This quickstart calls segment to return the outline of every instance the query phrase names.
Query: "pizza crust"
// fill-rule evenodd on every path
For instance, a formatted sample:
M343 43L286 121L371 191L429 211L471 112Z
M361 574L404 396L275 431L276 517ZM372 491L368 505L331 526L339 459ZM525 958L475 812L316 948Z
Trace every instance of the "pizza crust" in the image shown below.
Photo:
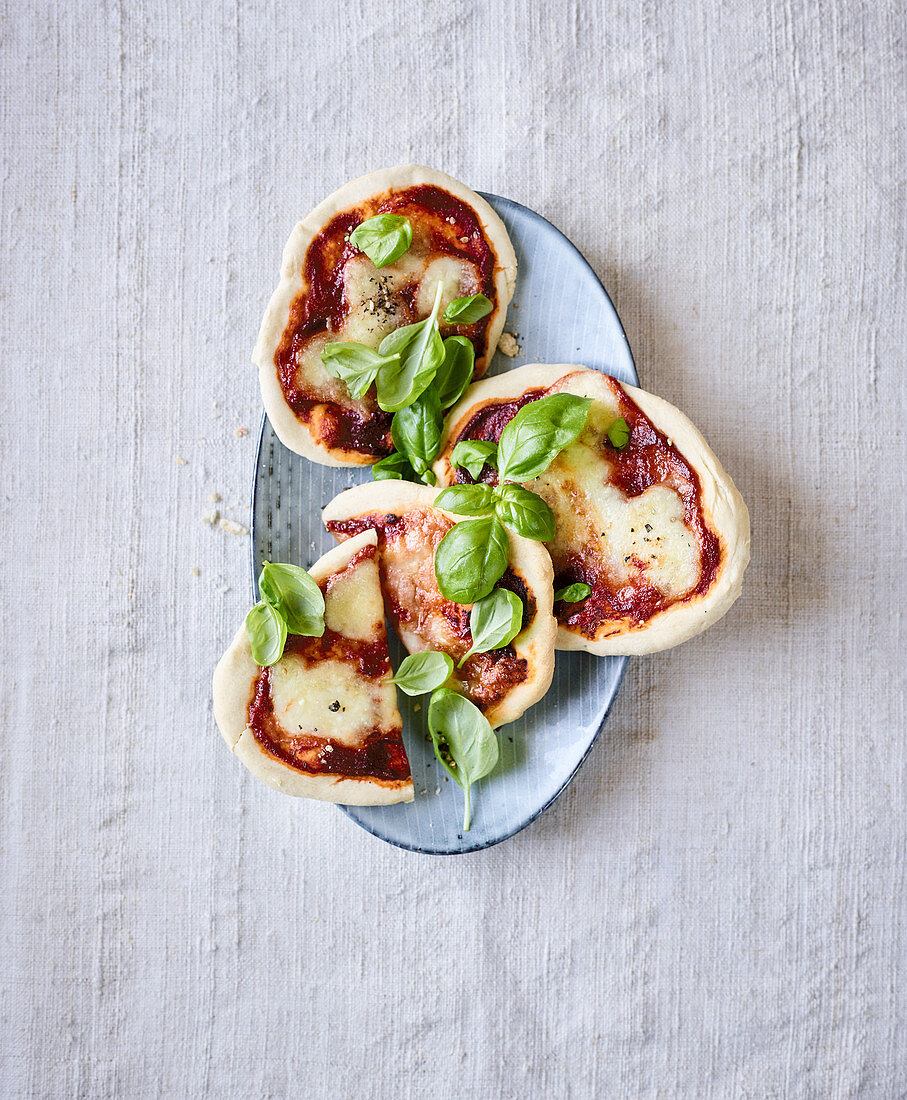
M328 447L299 420L285 399L275 364L275 357L288 324L293 302L304 289L304 270L306 253L314 238L337 214L386 190L404 190L412 186L427 185L442 188L473 208L498 259L494 275L497 306L488 323L488 354L476 362L476 377L483 374L493 354L505 323L507 308L514 292L517 264L512 244L503 222L486 201L454 178L432 168L410 164L375 171L346 184L315 207L293 230L283 252L280 281L267 306L252 357L253 363L258 366L262 397L268 417L279 439L291 450L315 462L329 466L372 465L377 458ZM348 397L351 406L361 404Z
M389 781L373 779L344 779L330 774L314 775L295 769L269 753L256 739L248 723L249 707L260 670L252 655L243 624L215 670L213 681L214 716L226 743L251 772L270 786L286 794L351 805L378 805L413 801L413 787L411 778L405 781ZM332 549L311 567L310 574L319 585L346 567L357 552L365 546L378 544L375 532L367 530L355 538ZM394 701L396 723L401 725L399 712ZM388 685L390 691L396 696L394 685Z
M600 655L640 654L668 649L700 633L723 616L741 593L742 577L750 556L750 528L748 511L742 497L699 431L681 411L662 399L631 385L619 383L624 392L668 439L672 441L699 479L701 507L707 524L720 541L721 555L717 575L706 593L683 599L651 617L645 624L594 640L558 624L557 649L584 650ZM450 485L456 480L449 458L454 445L474 415L486 404L517 399L529 390L544 389L553 392L571 392L613 403L614 398L602 373L576 364L530 365L475 383L447 418L439 456L433 468L440 485Z
M550 557L542 544L507 531L510 542L509 567L522 579L535 602L536 612L534 619L511 643L518 657L527 661L527 676L522 682L511 687L501 700L485 711L485 716L494 728L513 721L547 692L554 671L554 648L557 626L553 613L553 570ZM325 524L377 514L403 515L414 509L434 509L434 502L439 490L405 481L385 480L358 485L339 494L324 509L322 517ZM432 648L421 635L396 624L396 629L408 651L413 653ZM466 518L442 509L435 510L455 521Z

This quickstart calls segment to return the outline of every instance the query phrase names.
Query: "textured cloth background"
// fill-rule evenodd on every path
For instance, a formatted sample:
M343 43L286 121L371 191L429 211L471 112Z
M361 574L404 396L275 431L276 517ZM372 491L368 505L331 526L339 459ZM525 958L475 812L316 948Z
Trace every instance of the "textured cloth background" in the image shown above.
M901 1097L907 1094L904 655L905 11L900 0L637 3L398 1L391 3L6 3L2 21L2 535L2 1005L0 1093L10 1097ZM249 604L247 540L201 522L214 492L226 517L245 525L260 402L250 352L291 225L324 195L360 172L414 159L536 208L572 238L603 278L625 323L644 386L685 408L714 446L752 509L754 554L742 599L721 625L670 653L634 660L602 738L571 788L545 817L501 847L459 859L417 857L374 840L331 807L279 798L229 757L212 721L208 676Z

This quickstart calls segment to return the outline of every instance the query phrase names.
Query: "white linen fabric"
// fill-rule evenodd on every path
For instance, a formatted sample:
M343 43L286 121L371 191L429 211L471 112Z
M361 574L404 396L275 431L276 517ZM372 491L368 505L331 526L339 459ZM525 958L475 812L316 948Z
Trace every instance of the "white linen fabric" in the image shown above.
M897 1097L907 1093L904 650L905 174L903 7L897 0L741 3L360 3L39 3L4 3L0 51L3 427L2 709L6 747L0 778L0 915L2 940L0 1094L33 1097ZM209 675L249 602L247 507L261 398L250 354L289 231L300 216L346 180L373 168L416 160L534 208L570 235L603 279L625 323L643 385L689 413L740 488L753 518L753 556L740 602L714 629L671 652L633 660L603 735L565 796L521 835L487 852L451 859L406 854L367 835L333 807L279 797L232 760L212 722Z

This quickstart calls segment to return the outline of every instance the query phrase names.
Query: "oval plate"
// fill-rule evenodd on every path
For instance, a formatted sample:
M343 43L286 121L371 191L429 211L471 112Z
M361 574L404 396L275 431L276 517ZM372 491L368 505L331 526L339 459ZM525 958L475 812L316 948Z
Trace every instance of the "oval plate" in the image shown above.
M400 693L399 700L416 795L414 803L384 807L340 807L348 816L373 835L402 848L430 854L462 854L491 846L517 833L547 809L569 783L600 733L623 676L628 658L598 657L579 652L558 652L552 685L545 697L517 721L500 729L501 757L497 769L473 790L473 820L470 832L462 833L463 791L447 777L435 759L426 730L427 697L413 700ZM583 256L563 234L538 214L508 199L484 194L507 227L518 258L517 289L507 317L506 330L517 333L522 352L511 361L498 352L487 374L493 375L527 362L578 363L608 372L624 382L639 384L624 329L605 289ZM310 564L335 543L321 525L321 509L340 491L371 476L366 469L320 467L290 452L276 438L267 419L263 419L252 494L252 600L258 600L256 577L264 560ZM396 668L405 651L389 630L392 662Z

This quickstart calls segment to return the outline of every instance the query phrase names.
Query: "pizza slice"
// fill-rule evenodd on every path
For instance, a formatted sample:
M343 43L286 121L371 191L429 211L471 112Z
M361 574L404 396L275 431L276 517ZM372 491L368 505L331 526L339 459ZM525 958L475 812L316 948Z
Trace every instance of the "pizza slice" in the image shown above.
M281 659L265 669L254 661L244 626L240 628L213 675L215 720L230 747L254 775L284 793L346 804L373 805L413 801L413 787L388 652L377 557L377 535L368 531L326 553L309 572L323 593L325 628L322 638L288 635Z
M556 591L578 586L555 604L559 649L582 649L601 655L643 653L666 649L696 635L723 616L737 598L749 556L749 513L739 493L696 427L677 409L663 400L598 371L575 365L529 365L474 384L448 416L435 471L440 486L473 481L470 474L450 460L456 443L468 440L498 441L506 424L528 403L554 393L569 393L593 399L585 427L578 439L561 453L542 475L524 484L547 502L556 518L556 536L547 546L553 561ZM481 469L472 466L478 480L496 484L496 469L488 463Z
M406 165L370 173L345 185L321 203L296 226L284 250L280 280L265 313L252 359L259 368L264 405L274 430L285 446L309 459L330 466L369 465L393 451L390 430L392 415L378 407L373 386L354 399L346 383L328 372L321 356L327 344L347 340L374 349L393 331L430 316L439 282L442 286L440 311L457 299L483 294L491 303L491 311L479 318L440 323L440 336L459 335L471 341L475 355L474 378L483 375L501 333L516 277L516 258L504 224L484 199L451 177L426 167ZM378 267L351 238L359 226L380 214L407 221L411 239L402 254Z
M471 604L459 604L445 598L439 590L433 565L436 546L460 517L432 506L438 490L408 482L388 480L357 486L338 495L325 509L322 517L328 530L341 541L369 530L377 533L386 610L397 632L410 654L430 649L450 654L455 664L454 678L460 691L478 707L494 727L513 721L547 692L553 673L556 624L552 611L552 569L549 554L539 542L509 534L509 565L496 586L513 592L523 605L521 630L504 648L466 655L474 643L470 629Z

